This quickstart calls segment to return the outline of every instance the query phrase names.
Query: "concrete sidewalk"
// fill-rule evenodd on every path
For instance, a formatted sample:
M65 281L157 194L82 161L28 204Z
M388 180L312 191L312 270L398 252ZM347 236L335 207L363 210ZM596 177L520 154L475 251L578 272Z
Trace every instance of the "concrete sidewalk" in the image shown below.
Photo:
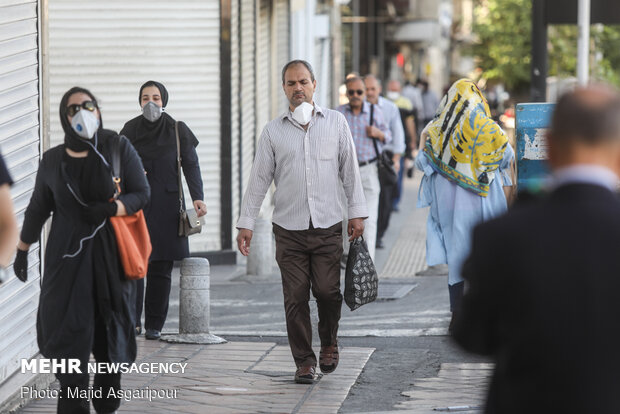
M173 344L162 341L148 341L142 336L137 339L139 352L136 363L188 363L183 373L156 374L138 373L124 375L122 381L123 392L129 396L122 403L118 413L148 413L152 414L187 413L203 414L208 413L337 413L371 354L373 350L366 348L342 348L339 367L334 373L324 376L319 373L317 381L311 385L296 384L293 380L294 367L288 346L281 346L267 342L231 342L219 345L203 345ZM25 414L55 413L57 400L52 397L33 401L19 412ZM59 388L56 382L51 389Z

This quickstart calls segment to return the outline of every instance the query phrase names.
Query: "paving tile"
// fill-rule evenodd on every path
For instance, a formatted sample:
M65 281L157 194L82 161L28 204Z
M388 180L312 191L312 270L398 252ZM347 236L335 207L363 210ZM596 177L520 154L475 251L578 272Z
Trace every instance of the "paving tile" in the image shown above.
M299 413L336 413L373 351L367 348L343 347L338 371L328 376L318 375L317 380L313 385L294 384L293 377L295 368L289 347L267 342L234 342L218 345L171 344L161 341L148 341L138 337L138 362L188 362L185 373L131 374L123 376L122 383L123 389L144 389L148 386L152 390L176 390L176 399L135 399L123 402L119 411L123 413L216 413L221 414L262 413L292 413L297 407ZM36 400L19 412L25 414L56 413L56 400ZM450 369L461 369L458 367L446 367ZM474 377L465 373L464 377Z

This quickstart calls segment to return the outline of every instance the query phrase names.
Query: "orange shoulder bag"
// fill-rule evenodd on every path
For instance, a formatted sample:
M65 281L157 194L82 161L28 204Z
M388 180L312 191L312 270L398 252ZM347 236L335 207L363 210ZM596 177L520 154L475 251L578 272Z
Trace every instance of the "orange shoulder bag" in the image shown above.
M132 215L110 217L110 221L115 233L119 256L126 278L130 280L135 280L145 278L147 271L149 258L151 254L152 248L150 238L143 211L142 208ZM114 199L115 199L121 194L120 153L120 140L113 151L112 157L113 179L116 187Z

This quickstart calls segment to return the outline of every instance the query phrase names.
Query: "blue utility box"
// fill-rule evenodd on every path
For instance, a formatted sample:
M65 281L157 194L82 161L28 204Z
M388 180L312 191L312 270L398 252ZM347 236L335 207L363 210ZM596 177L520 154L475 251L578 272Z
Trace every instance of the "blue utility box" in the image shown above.
M516 105L516 135L517 181L518 191L526 190L534 193L542 190L549 177L549 169L547 163L547 154L546 133L551 124L551 119L555 105L551 103L526 103Z

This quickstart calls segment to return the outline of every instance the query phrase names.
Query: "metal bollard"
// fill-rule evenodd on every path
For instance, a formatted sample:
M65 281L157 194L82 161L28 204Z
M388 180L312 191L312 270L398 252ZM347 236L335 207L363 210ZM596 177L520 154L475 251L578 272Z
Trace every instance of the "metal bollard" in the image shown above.
M182 261L181 267L180 288L179 335L163 335L162 339L169 342L203 344L209 344L226 343L224 339L216 336L209 333L210 315L210 266L208 260L204 258L187 258Z

